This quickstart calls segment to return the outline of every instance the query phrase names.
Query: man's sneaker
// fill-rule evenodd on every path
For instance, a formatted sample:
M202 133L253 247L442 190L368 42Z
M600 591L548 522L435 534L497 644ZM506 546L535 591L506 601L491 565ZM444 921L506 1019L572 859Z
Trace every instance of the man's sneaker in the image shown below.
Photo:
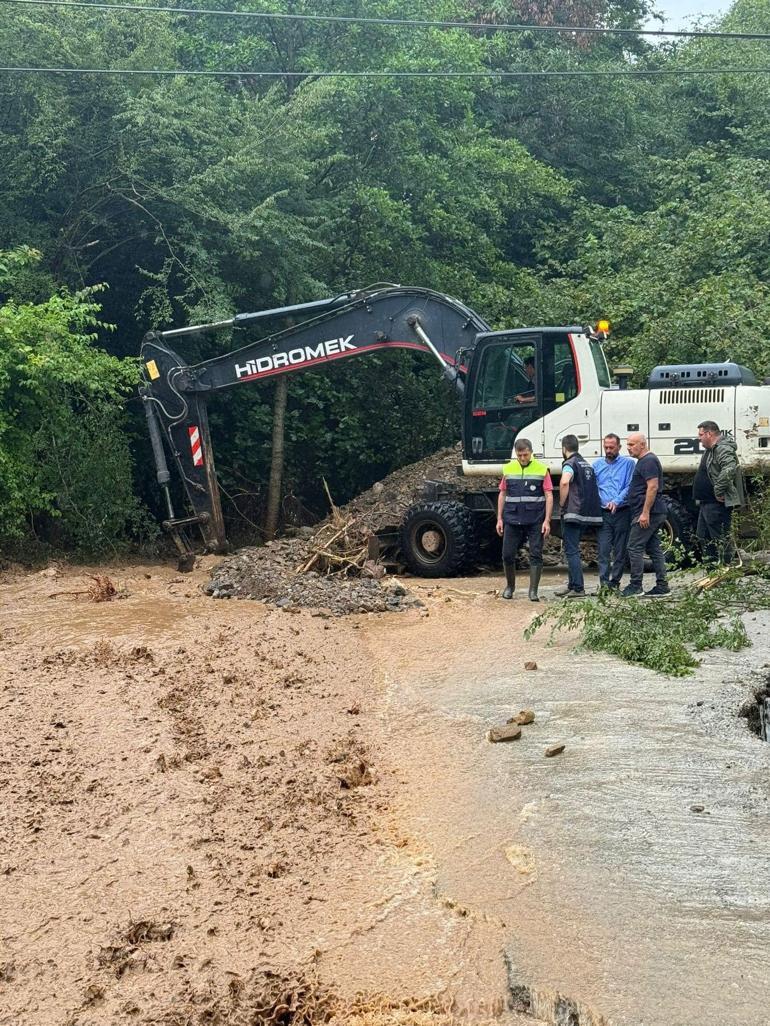
M641 586L627 585L620 593L621 597L628 598L640 596L643 594L643 590Z
M566 599L581 599L586 597L586 593L584 590L578 591L573 589L569 589L563 597Z
M661 597L669 595L671 592L669 586L656 584L653 588L645 592L645 597Z
M554 592L555 596L560 597L566 597L569 593L571 591L570 587L568 585L557 588Z

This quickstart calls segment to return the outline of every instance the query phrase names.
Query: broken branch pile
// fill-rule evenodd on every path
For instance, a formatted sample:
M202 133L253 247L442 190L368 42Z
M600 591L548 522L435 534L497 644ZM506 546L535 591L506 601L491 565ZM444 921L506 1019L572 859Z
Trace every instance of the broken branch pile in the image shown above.
M310 557L296 569L298 573L306 573L311 570L328 574L341 572L374 577L382 576L384 569L376 563L377 546L375 537L355 519L345 520L335 508L332 518L323 524L309 542L311 553Z
M107 575L88 575L92 582L87 589L79 590L57 591L50 594L49 598L64 596L78 597L85 596L89 601L96 602L110 601L121 596L113 581Z

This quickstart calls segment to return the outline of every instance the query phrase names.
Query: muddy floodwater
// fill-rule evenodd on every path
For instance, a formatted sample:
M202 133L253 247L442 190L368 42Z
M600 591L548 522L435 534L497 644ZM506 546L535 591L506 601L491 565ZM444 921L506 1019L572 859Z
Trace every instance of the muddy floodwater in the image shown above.
M83 570L62 568L0 576L0 784L0 1024L11 1026L104 1026L109 1023L196 1024L356 1022L426 1026L453 1022L593 1026L745 1026L770 1022L769 749L737 713L770 662L766 617L746 620L755 646L739 654L709 653L695 676L674 681L611 659L574 652L575 638L523 640L534 607L528 601L500 602L497 577L408 583L425 606L400 612L335 618L313 610L277 610L257 602L214 601L201 593L212 559L186 577L152 564L93 569L109 575L122 597L91 603ZM518 741L490 745L487 733L525 707L536 713ZM551 573L543 586L547 598L561 578ZM565 750L549 759L544 750L555 743Z
M390 622L378 627L372 643L386 669L388 721L396 743L420 755L410 761L403 801L404 817L427 842L436 861L438 887L450 901L504 923L511 984L531 996L534 1009L546 1019L560 1022L695 1026L770 1022L770 886L770 747L751 733L737 711L770 661L767 615L746 618L754 646L741 653L709 652L694 677L675 680L598 655L573 652L574 639L523 642L522 631L532 615L526 604L491 604L474 581L455 586L469 595L444 610L440 632L426 622L399 629ZM484 741L486 729L526 707L537 711L519 741L497 746ZM546 747L564 742L564 753L545 759ZM523 668L534 659L537 671Z

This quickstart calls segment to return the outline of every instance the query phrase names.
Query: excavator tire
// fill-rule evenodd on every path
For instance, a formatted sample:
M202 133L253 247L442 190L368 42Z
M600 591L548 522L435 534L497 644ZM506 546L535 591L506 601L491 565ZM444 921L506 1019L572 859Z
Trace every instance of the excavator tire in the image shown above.
M667 560L671 562L689 562L698 556L698 547L695 532L695 520L684 504L669 495L665 495L664 499L667 509L667 518L661 529L661 540Z
M405 564L415 575L434 578L456 575L475 561L477 547L473 515L467 507L457 501L433 501L415 504L406 513L400 529L401 556Z

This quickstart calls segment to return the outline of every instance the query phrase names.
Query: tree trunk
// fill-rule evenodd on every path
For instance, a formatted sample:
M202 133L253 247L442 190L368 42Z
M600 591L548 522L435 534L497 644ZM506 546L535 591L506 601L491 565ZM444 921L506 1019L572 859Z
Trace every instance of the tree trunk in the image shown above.
M280 514L282 481L284 465L285 418L288 390L287 375L282 375L276 378L274 400L271 462L265 521L265 534L268 541L275 538Z

